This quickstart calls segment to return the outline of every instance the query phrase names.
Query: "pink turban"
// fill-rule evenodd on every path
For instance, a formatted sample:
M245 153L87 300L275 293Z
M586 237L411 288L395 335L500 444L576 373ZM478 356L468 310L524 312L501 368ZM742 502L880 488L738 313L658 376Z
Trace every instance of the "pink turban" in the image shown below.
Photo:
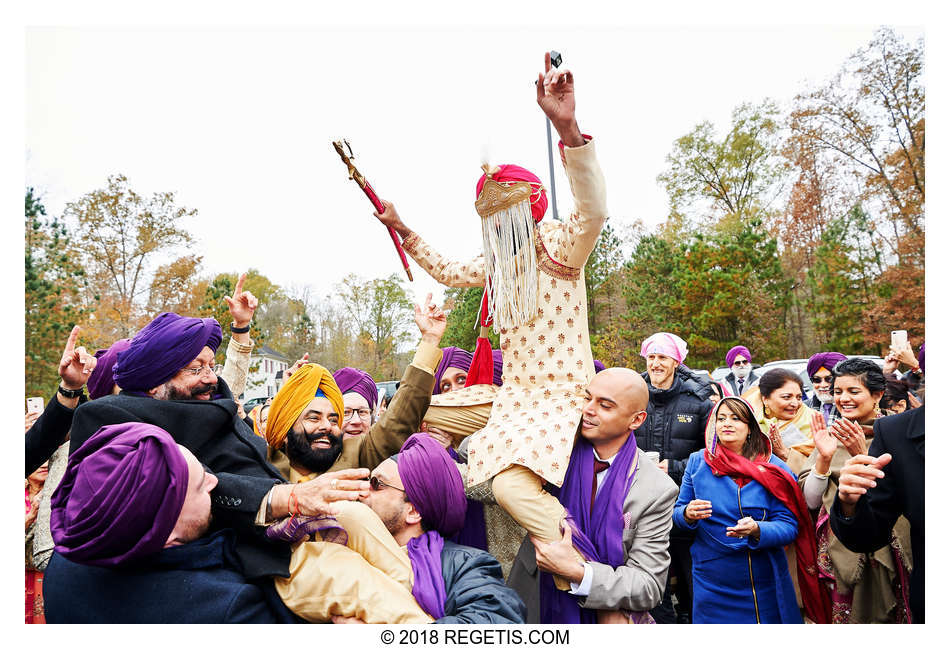
M528 170L517 165L506 164L497 166L500 170L492 174L492 179L499 183L526 182L532 184L534 190L531 196L531 213L536 223L541 221L546 211L548 203L546 192L539 178ZM483 173L476 184L476 199L480 194L487 177Z
M687 345L685 341L676 335L668 332L659 332L646 339L642 344L640 355L645 358L651 354L658 354L670 357L682 363L687 354Z

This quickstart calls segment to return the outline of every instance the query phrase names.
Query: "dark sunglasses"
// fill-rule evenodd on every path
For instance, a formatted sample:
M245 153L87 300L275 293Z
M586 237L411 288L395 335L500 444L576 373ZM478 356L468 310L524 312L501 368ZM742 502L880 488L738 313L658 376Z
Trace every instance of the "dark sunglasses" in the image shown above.
M401 491L405 493L405 490L386 483L382 481L376 476L372 476L369 481L371 490L375 491L379 491L386 487L392 488Z
M749 364L749 360L736 360L733 364L733 366L744 366Z
M827 382L829 385L833 383L833 379L832 375L829 375L821 377L817 376L813 376L809 378L813 384L819 384L825 382Z

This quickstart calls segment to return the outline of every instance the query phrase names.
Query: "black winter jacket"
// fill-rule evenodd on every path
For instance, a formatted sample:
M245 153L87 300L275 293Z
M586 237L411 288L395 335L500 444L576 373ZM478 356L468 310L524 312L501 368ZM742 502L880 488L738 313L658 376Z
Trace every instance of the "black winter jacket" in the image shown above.
M150 624L167 623L288 623L300 621L283 605L270 579L251 582L245 579L233 550L234 535L229 530L193 542L167 548L132 565L121 568L111 568L83 565L68 560L58 553L53 554L44 577L44 597L47 623L146 623Z
M271 541L265 537L265 527L253 524L262 501L273 486L285 482L279 471L266 460L266 442L252 432L237 414L237 408L226 382L219 378L216 393L221 397L209 401L187 400L159 400L125 393L107 396L79 405L73 418L70 445L70 454L104 425L131 422L147 422L168 431L175 441L189 449L219 480L211 494L212 506L212 530L232 528L237 532L236 553L244 576L251 580L263 577L288 576L291 548L287 543Z
M456 544L446 539L441 555L442 575L445 583L446 599L444 606L445 616L434 621L440 624L524 624L526 612L525 606L518 594L505 584L500 564L491 554L482 550Z
M656 451L660 453L660 460L668 459L668 475L680 486L688 458L691 453L704 448L704 432L707 418L714 404L709 399L713 389L703 379L680 366L676 368L673 384L666 391L652 387L647 371L642 374L649 390L649 401L646 421L634 431L638 447L645 451Z

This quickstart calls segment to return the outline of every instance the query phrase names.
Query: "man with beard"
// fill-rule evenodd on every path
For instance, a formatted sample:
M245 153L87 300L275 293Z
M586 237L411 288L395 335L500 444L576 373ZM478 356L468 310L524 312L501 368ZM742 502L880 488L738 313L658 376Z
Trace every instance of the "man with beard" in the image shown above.
M310 362L294 372L277 393L270 408L266 432L270 460L291 483L309 482L328 471L360 468L371 469L398 451L408 437L418 431L432 394L435 369L441 358L439 343L446 327L446 315L430 301L430 293L423 307L415 306L415 321L423 336L412 362L406 369L389 408L365 434L345 439L341 429L345 407L342 394L332 375L320 365Z
M168 431L176 442L189 449L218 479L211 495L214 531L231 527L237 535L235 549L246 578L253 579L287 574L291 548L266 538L266 525L289 514L293 491L295 509L305 516L332 513L331 501L358 498L361 491L368 491L367 471L349 471L297 487L282 484L281 473L266 460L266 443L251 431L237 413L237 407L227 383L213 374L214 353L223 339L220 326L215 319L186 318L173 313L162 313L135 335L127 349L118 353L113 372L121 392L85 403L75 411L69 447L71 455L101 427L111 424L143 421Z
M752 356L748 348L740 345L732 348L726 353L726 365L732 370L724 378L722 382L726 387L729 395L739 396L759 380L759 376L753 372L751 362Z
M845 355L838 352L820 352L810 357L807 364L807 372L814 388L814 393L808 405L813 409L820 411L827 425L839 417L833 402L832 385L832 371L838 363L847 359Z
M45 573L44 593L47 623L195 623L248 622L267 623L295 621L291 613L281 603L269 581L256 585L245 580L231 550L234 535L228 529L202 539L209 528L211 517L211 493L217 483L215 476L205 471L196 457L162 429L142 422L104 426L71 455L62 481L52 500L51 528L56 550Z

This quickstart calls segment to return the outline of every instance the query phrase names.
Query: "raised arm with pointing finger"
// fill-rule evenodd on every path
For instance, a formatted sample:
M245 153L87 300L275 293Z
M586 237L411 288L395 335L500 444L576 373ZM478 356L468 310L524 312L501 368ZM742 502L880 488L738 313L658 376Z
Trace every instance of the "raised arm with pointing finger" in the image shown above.
M26 463L26 476L28 476L47 460L64 441L70 429L75 408L86 399L83 389L96 365L96 358L88 353L84 347L76 345L80 331L80 326L74 326L70 333L57 371L61 379L57 393L49 402L45 410L26 433L25 447Z
M232 319L231 326L232 335L227 348L225 364L220 376L225 380L232 392L236 397L244 393L250 362L250 355L253 348L253 342L250 337L249 330L254 313L258 305L258 300L250 291L244 291L244 284L248 273L241 273L232 296L226 296L222 298L227 302Z

